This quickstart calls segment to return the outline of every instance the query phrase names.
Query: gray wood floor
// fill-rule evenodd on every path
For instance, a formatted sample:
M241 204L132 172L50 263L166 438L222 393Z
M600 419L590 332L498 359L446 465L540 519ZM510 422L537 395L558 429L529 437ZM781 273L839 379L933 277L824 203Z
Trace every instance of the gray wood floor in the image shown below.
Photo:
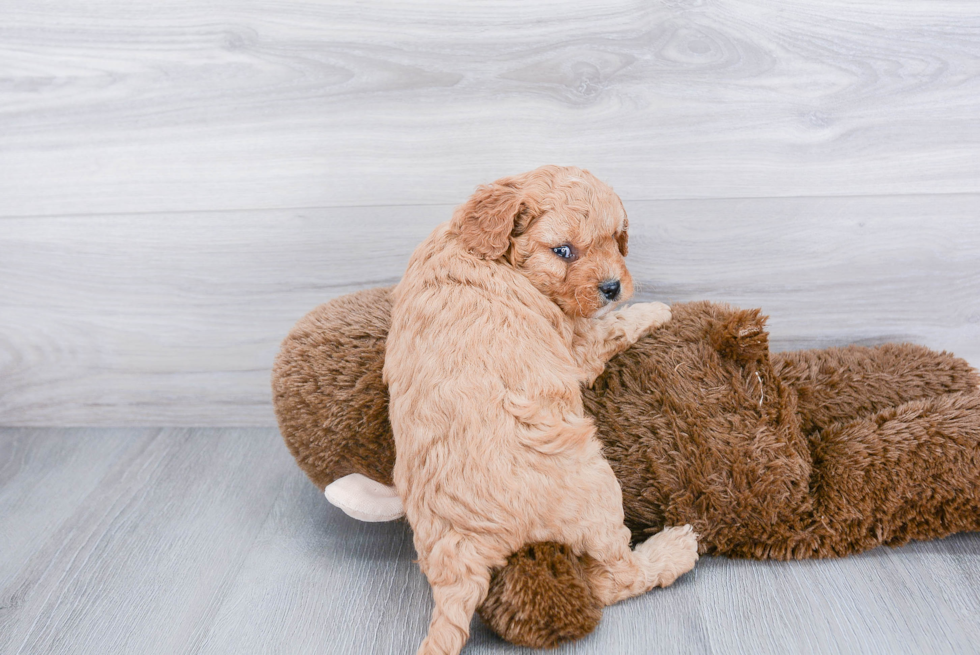
M265 428L183 429L0 429L0 653L291 653L413 653L427 626L430 599L427 584L415 564L410 534L405 523L367 524L353 521L328 504L295 466L275 430ZM558 653L980 653L980 532L892 550L884 548L842 560L766 564L707 557L677 584L608 609L596 633ZM475 619L467 654L528 652L500 641Z

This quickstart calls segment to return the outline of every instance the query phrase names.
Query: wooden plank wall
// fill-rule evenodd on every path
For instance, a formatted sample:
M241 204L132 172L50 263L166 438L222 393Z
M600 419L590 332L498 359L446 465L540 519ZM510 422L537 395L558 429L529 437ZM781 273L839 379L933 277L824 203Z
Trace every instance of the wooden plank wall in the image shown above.
M473 2L174 1L157 3L8 0L0 7L0 425L271 425L268 374L279 341L302 313L338 294L397 280L414 245L479 183L549 162L582 165L615 186L632 220L631 263L645 299L715 299L766 309L776 347L789 348L901 339L952 350L980 366L980 9L971 1L826 0Z

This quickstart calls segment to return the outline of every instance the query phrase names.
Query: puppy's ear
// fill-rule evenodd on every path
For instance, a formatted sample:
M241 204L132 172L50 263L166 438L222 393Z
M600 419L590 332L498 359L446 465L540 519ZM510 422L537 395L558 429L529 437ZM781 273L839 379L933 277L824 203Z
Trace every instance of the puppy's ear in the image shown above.
M453 214L452 225L464 247L484 259L493 260L503 256L509 248L512 234L518 234L526 229L536 212L535 204L527 197L519 178L505 178L492 184L482 186Z
M621 231L616 235L619 251L624 258L628 252L628 219L624 218L623 227Z

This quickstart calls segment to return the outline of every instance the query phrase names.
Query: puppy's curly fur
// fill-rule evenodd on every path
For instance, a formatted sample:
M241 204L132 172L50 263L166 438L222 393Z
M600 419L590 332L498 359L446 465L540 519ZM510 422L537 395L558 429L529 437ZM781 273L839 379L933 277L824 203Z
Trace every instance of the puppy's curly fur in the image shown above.
M412 527L420 565L431 583L435 606L429 632L419 653L458 653L466 641L472 613L487 594L491 570L504 565L508 556L530 542L551 541L567 545L575 555L589 555L596 598L604 605L671 583L697 562L697 542L690 526L666 529L630 551L619 484L603 455L592 420L584 414L580 385L593 383L609 359L670 318L667 306L651 302L612 312L615 303L632 294L632 281L625 264L628 225L622 203L612 190L582 169L548 166L482 187L415 250L402 282L396 287L384 365L396 451L394 481Z

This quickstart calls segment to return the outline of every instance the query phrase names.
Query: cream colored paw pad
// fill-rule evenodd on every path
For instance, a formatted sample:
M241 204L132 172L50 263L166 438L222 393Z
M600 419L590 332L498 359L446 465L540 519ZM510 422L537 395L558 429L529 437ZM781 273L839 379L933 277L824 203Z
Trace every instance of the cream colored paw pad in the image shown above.
M355 473L336 480L324 489L324 494L327 500L353 518L368 522L380 522L396 520L404 516L404 509L394 487L384 485L363 475Z

